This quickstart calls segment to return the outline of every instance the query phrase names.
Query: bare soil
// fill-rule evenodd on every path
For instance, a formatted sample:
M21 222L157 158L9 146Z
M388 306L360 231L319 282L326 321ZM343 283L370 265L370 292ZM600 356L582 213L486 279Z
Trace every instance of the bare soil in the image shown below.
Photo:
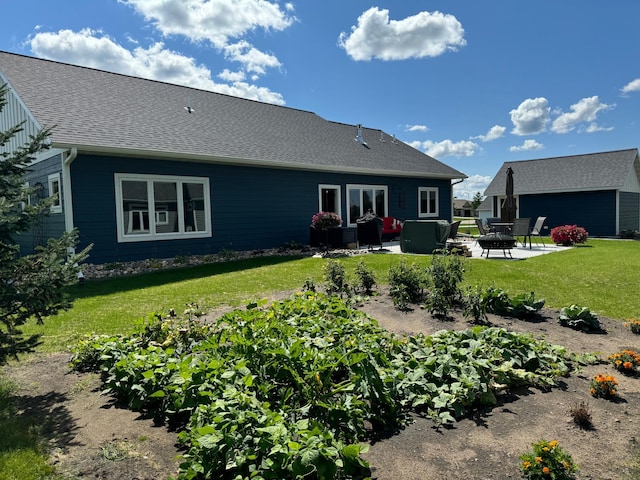
M579 479L604 480L639 479L640 427L640 377L630 377L617 373L609 363L585 367L562 379L559 386L549 391L522 389L502 394L496 407L475 412L449 428L437 428L431 420L416 417L414 422L395 436L373 443L365 456L372 466L373 478L380 480L417 479L452 479L487 480L520 478L518 457L540 439L556 439L580 466ZM166 478L176 473L181 452L176 443L176 433L120 406L109 396L101 395L99 378L95 375L70 372L67 364L70 356L67 352L50 355L37 355L8 368L7 372L21 386L17 399L22 414L34 417L48 440L53 465L70 479L148 480ZM640 338L624 327L623 320L600 318L608 333L586 334L558 325L556 311L545 309L535 323L490 316L491 324L519 332L528 332L575 353L598 352L602 358L626 348L640 349ZM459 312L452 312L451 318L443 321L420 309L404 313L395 309L388 294L383 293L370 299L362 308L388 330L398 334L432 333L441 329L464 329L470 326ZM599 373L613 373L619 381L619 396L614 401L592 398L589 394L590 378ZM579 429L568 411L581 402L587 402L593 420L593 429Z

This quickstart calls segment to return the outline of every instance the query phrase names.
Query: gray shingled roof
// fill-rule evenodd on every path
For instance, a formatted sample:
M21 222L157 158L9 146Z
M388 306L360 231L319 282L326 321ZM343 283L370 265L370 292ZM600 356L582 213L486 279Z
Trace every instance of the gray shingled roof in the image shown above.
M505 162L485 191L485 196L498 196L505 195L506 171L509 166L513 169L514 185L514 191L515 195L576 191L621 189L634 168L639 169L637 161L638 150L634 148L625 150L521 161Z
M365 128L363 136L368 148L356 142L356 126L328 121L311 112L253 101L207 91L8 53L0 51L0 71L42 127L56 126L52 135L53 146L61 148L77 147L80 152L99 152L217 162L248 164L301 169L444 178L467 178L464 174L401 142L378 130ZM188 113L184 106L192 106L196 113Z

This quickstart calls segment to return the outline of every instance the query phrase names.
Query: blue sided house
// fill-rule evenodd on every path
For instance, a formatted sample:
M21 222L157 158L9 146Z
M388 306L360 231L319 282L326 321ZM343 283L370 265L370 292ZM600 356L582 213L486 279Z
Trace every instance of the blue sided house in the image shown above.
M545 224L548 228L547 235L553 227L563 225L577 225L586 229L590 236L614 237L625 231L640 231L640 160L637 148L623 150L520 161L505 162L485 191L489 216L500 217L501 203L505 197L506 171L512 167L518 217L535 219L540 216L547 217Z
M50 138L51 148L36 158L27 177L30 185L41 185L40 194L56 198L50 214L28 235L20 235L24 252L67 230L78 229L82 246L93 243L90 262L99 263L211 253L226 249L238 251L278 247L290 242L308 245L311 216L320 211L338 212L345 227L355 227L357 218L371 210L381 217L452 220L452 183L467 176L379 130L325 120L314 113L166 83L8 53L0 51L0 84L9 85L8 103L0 115L0 132L22 122L25 130L6 149L22 146L29 135L43 128L53 128Z

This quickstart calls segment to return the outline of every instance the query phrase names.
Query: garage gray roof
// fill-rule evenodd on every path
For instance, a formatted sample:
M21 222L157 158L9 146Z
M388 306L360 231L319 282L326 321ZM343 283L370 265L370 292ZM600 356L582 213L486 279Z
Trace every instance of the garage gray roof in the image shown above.
M259 102L192 88L4 52L0 52L0 71L42 128L55 126L51 138L54 147L63 148L77 147L79 152L107 153L200 161L259 165L286 168L457 179L466 175L376 129L363 128L364 145L356 141L356 126L328 121L311 112ZM195 112L189 113L184 107L192 107Z
M506 172L508 167L512 167L514 180L514 193L517 195L577 191L621 189L635 168L635 175L640 175L638 163L638 150L635 148L624 150L520 161L505 162L485 191L485 196L499 196L505 194Z

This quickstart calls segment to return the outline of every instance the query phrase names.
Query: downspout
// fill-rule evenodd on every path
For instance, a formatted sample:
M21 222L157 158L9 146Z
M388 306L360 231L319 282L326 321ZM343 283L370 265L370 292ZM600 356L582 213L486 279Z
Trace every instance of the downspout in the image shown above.
M74 228L72 199L71 180L70 165L77 157L77 148L73 146L63 160L63 171L62 180L64 209L65 225L65 230L70 233Z
M70 165L77 157L77 147L72 147L69 152L64 158L62 164L63 169L62 176L63 206L65 225L66 232L70 232L74 229L72 195ZM82 282L84 279L83 271L78 271L78 280ZM69 254L72 255L76 253L74 247L69 247Z

